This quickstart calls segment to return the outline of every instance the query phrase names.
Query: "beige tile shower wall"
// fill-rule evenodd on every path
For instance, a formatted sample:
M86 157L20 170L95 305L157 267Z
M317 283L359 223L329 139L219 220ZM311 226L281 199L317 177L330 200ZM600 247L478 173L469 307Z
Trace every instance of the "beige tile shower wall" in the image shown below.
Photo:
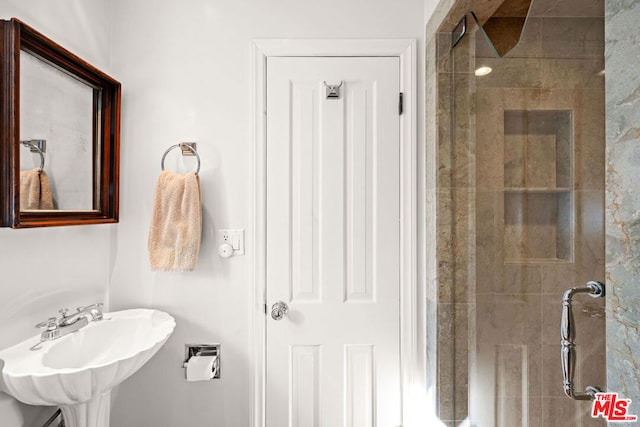
M474 294L475 274L475 216L472 208L475 204L475 193L473 189L475 170L473 139L475 122L473 116L474 100L466 95L472 91L469 73L472 69L468 53L472 45L472 39L465 39L459 47L462 54L450 58L450 34L442 33L434 36L430 43L432 58L437 57L436 66L427 77L427 87L431 84L435 90L435 114L431 117L427 108L427 130L431 125L436 130L431 138L427 138L427 164L429 190L427 200L435 219L432 227L435 246L428 261L434 262L435 272L428 283L430 289L427 305L432 311L429 320L436 323L430 331L437 346L428 349L434 371L430 382L435 383L437 391L437 416L447 425L457 425L468 413L467 401L469 382L469 349L474 346L473 335L468 332L474 317L474 306L467 297ZM449 125L452 117L451 104L451 87L456 87L455 96L468 102L458 104L454 114L458 126L452 133Z
M425 58L432 59L426 61L425 76L425 171L424 191L425 203L425 236L428 236L424 251L425 267L424 271L426 296L425 312L426 372L426 386L432 397L430 411L435 412L435 402L437 387L438 360L437 355L439 346L437 329L438 325L437 298L437 266L435 236L437 231L436 224L436 208L435 199L436 177L436 158L435 154L438 129L437 127L438 99L437 92L438 88L436 52L436 38L432 37L425 43Z
M486 50L478 38L477 62L491 66L495 72L476 80L477 209L476 213L477 257L476 331L478 344L476 348L477 368L471 375L471 414L488 425L531 426L603 425L590 419L588 405L571 402L563 396L559 352L559 328L562 292L570 287L584 284L587 280L604 280L603 204L604 106L603 78L596 75L603 68L602 19L531 18L527 25L524 42L502 60L482 56ZM577 331L591 329L595 342L581 333L582 342L578 341L577 387L606 384L600 367L604 366L604 342L603 301L579 301L575 307ZM505 122L505 117L513 119L513 111L550 111L568 112L572 120L572 144L566 149L566 121L553 122L554 129L525 129L521 132L507 131L514 124ZM515 389L495 382L503 376L506 365L513 379L528 379L514 396ZM540 116L537 123L549 125L545 118ZM514 349L523 349L512 358Z
M603 425L590 419L586 405L572 402L562 396L559 351L560 300L562 291L590 280L604 280L603 200L604 112L603 77L596 75L603 67L602 20L588 17L575 19L531 18L522 41L510 59L498 60L482 56L486 49L470 34L450 53L450 33L440 33L428 43L427 59L436 57L436 67L427 70L427 89L435 84L435 125L427 107L427 172L427 203L436 217L433 231L436 245L432 258L438 270L428 281L429 322L436 318L437 326L428 330L436 347L428 350L437 391L439 417L447 425L457 425L467 418L482 425L510 426ZM576 302L577 329L591 327L600 342L578 342L579 365L576 380L578 386L606 384L600 367L604 365L604 329L602 301L590 300ZM557 124L554 133L537 134L525 141L515 135L504 136L504 110L542 110L571 111L572 143L567 149L565 124ZM509 199L527 198L527 221L518 223L518 204ZM495 69L488 77L476 79L471 72L481 62ZM546 189L537 193L514 192L505 197L505 188L527 186ZM530 145L527 158L517 161L518 143ZM511 231L504 219L516 215ZM437 129L434 136L429 134L431 124ZM558 37L567 44L558 44Z

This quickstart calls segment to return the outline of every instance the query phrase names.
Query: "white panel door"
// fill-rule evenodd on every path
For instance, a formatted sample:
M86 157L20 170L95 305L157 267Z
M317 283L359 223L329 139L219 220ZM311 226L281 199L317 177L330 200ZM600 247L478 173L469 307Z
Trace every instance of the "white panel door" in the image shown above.
M400 263L399 146L400 136L398 102L399 94L399 57L269 57L267 63L267 171L266 296L268 305L266 339L266 427L395 427L401 424L399 273ZM284 301L290 310L282 320L272 320L270 307L278 301ZM326 98L325 84L342 84L340 98Z

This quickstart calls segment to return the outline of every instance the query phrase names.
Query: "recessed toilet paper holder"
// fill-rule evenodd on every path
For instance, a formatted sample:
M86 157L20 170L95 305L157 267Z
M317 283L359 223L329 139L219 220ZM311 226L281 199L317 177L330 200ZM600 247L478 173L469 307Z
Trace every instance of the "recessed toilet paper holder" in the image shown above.
M220 355L221 345L216 343L217 344L185 344L185 358L182 367L185 368L185 378L186 376L186 372L187 364L190 359L195 356L217 356L213 364L213 379L220 379Z

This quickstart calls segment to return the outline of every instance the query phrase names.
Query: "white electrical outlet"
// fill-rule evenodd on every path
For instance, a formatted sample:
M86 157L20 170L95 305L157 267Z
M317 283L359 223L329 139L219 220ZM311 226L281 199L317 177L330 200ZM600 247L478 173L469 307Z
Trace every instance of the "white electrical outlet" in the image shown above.
M233 255L244 255L244 230L240 229L241 230L218 230L218 245L227 244L231 245L233 249Z

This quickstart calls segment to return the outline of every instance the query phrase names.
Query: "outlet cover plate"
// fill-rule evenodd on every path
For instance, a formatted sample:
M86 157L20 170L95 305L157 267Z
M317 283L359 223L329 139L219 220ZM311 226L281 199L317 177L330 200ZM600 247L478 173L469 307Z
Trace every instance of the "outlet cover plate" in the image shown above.
M230 244L233 248L233 255L245 255L244 244L244 229L219 229L218 232L218 245L221 245L225 243Z

